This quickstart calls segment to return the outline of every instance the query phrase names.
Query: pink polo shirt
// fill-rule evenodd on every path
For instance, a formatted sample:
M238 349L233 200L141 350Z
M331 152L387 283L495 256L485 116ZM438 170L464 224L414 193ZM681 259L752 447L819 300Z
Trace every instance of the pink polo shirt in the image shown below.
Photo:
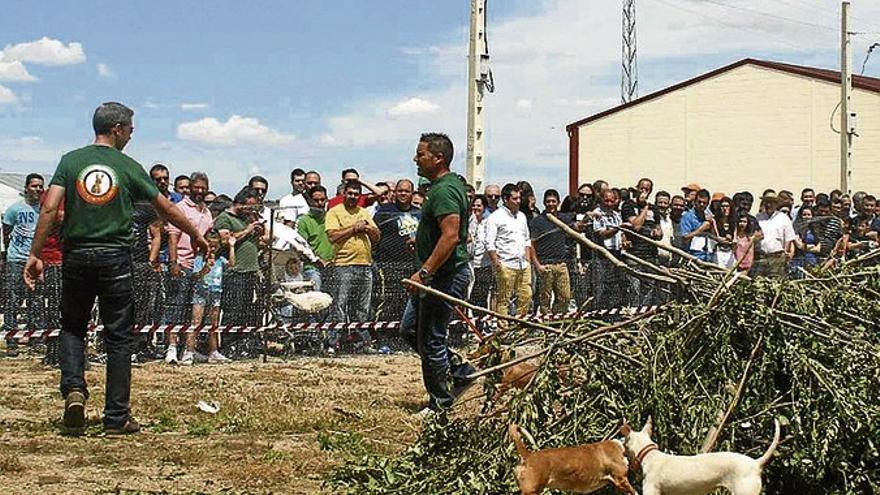
M174 205L198 231L204 234L212 228L213 224L213 218L207 206L204 207L203 211L199 211L197 205L188 197L183 197L185 198ZM180 266L188 269L192 268L194 253L191 243L190 236L168 222L166 232L180 235L177 247L177 259Z

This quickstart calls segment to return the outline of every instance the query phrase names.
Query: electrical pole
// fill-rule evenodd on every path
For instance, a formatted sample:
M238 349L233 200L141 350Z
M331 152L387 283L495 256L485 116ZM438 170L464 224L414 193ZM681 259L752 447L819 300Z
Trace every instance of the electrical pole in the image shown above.
M637 56L636 29L636 17L635 0L623 0L622 27L622 61L621 84L621 103L629 103L633 98L638 98L638 79Z
M486 0L471 0L471 9L468 66L468 94L466 177L469 183L478 191L482 191L484 185L485 171L484 122L484 101L485 92L494 92L494 84L489 64L488 43L486 37Z
M847 194L851 194L852 154L852 137L854 132L851 111L852 81L852 48L849 29L850 1L843 1L841 15L841 72L840 135L840 190Z

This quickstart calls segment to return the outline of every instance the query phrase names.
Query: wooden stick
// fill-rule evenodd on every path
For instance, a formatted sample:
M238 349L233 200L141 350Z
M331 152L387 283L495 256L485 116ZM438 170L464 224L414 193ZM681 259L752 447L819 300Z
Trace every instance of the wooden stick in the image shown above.
M564 333L560 330L549 326L508 315L506 315L478 306L471 304L468 302L454 297L430 287L416 282L410 279L403 279L402 283L416 288L441 299L453 304L465 307L474 311L487 314L500 319L515 322L519 324L559 335Z
M650 273L641 272L633 269L615 257L605 248L593 242L580 233L577 232L553 215L547 215L547 218L564 232L582 244L598 252L615 266L620 269L640 278L646 278L661 282L675 284L678 280L664 276L657 275Z
M684 279L675 275L667 268L661 267L639 257L626 252L622 252L622 256L626 259L631 260L654 271L675 279L682 284L687 284L688 282Z
M670 246L645 236L628 228L620 226L618 229L628 234L650 243L661 249L665 250L695 263L704 268L715 271L723 271L724 269L715 264L704 261L683 250L673 246Z
M516 358L512 360L483 370L469 375L468 378L477 378L506 368L514 365L543 355L555 348L561 348L576 343L584 342L599 335L631 324L638 321L655 315L660 308L652 310L628 320L604 327L600 327L577 337L565 341L557 345L555 344L536 352ZM644 366L643 362L638 365Z
M700 452L705 453L712 451L724 426L738 403L752 364L756 356L757 352L763 341L763 336L762 334L753 348L733 397L728 407L723 413L719 415L716 425L709 431Z

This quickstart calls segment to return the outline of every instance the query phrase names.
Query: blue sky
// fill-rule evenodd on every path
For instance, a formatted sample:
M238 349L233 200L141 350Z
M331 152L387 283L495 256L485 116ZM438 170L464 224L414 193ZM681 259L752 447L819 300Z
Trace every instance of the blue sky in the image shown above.
M469 0L226 2L135 2L133 6L109 2L30 2L5 0L0 25L0 153L0 171L52 171L62 152L91 142L90 115L100 101L119 100L135 108L135 137L126 151L143 164L170 161L174 173L207 170L217 190L231 192L254 172L270 177L270 195L279 196L287 191L286 177L292 167L317 168L332 185L343 165L357 166L370 181L415 175L410 161L419 131L448 131L459 148L453 168L464 169L466 54ZM528 178L539 188L565 188L567 161L564 124L615 105L619 98L620 17L618 0L489 0L489 42L497 89L487 100L487 159L490 182ZM638 0L640 93L644 94L747 56L836 68L840 3L834 0L781 0L770 5L756 0ZM869 43L880 39L880 1L853 0L853 29L870 32L856 37L854 63L858 71ZM865 73L880 76L880 51Z

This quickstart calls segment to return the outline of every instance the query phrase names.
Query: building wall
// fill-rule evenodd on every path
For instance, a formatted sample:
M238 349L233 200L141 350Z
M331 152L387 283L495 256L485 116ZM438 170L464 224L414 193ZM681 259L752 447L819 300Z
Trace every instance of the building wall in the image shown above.
M749 190L757 194L768 188L793 190L796 194L807 185L823 192L839 187L839 136L829 126L831 114L840 98L839 85L824 81L752 65L745 65L670 93L580 126L578 130L578 182L586 182L601 178L619 186L634 185L640 176L655 179L655 190L678 191L682 185L695 182L712 191L721 191L731 195L738 190ZM853 107L858 113L858 136L854 140L853 163L853 189L880 193L880 94L854 89ZM840 127L838 112L833 120L835 128Z

